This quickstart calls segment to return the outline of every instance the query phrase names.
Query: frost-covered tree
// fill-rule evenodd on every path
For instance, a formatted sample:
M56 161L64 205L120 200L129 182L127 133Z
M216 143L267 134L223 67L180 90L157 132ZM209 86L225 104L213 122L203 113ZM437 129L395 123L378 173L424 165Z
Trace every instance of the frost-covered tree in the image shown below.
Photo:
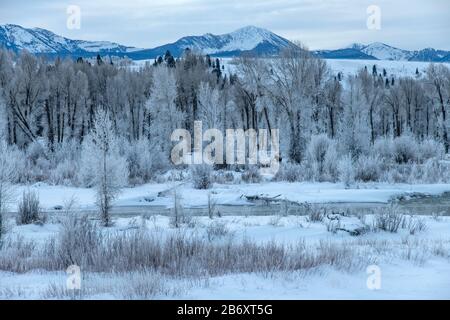
M183 128L184 114L177 106L175 102L177 95L177 85L175 75L173 70L165 67L157 67L154 71L154 79L153 86L151 90L152 93L148 102L147 107L151 115L150 132L150 138L160 146L167 155L170 150L170 139L172 132L176 129Z
M13 154L10 149L7 145L5 141L1 140L0 143L0 241L5 229L3 218L3 216L7 209L9 202L13 200L14 187L12 183L15 178L16 174L14 163L15 159Z
M368 150L370 142L370 137L369 112L363 92L360 77L352 75L347 78L347 88L343 94L343 110L340 119L341 124L340 127L339 138L340 142L339 147L341 152L345 154L351 154L352 157L357 157L363 152ZM363 70L362 72L366 73L367 71Z
M82 175L85 174L84 179L96 189L97 204L100 212L100 217L104 226L111 226L110 210L113 202L118 195L121 187L127 185L128 173L128 168L126 159L120 155L118 142L119 142L108 113L104 111L98 111L95 117L92 130L88 138L83 147L83 161L81 169Z
M367 117L367 121L369 125L370 135L370 142L373 146L377 136L377 116L381 106L382 86L376 70L376 66L375 64L372 76L365 70L360 70L357 75L357 79L359 83L360 89L360 94L362 94L363 102L366 107Z
M307 149L307 159L310 166L311 174L314 180L321 181L330 179L337 178L338 174L337 163L337 156L336 151L335 142L327 137L324 133L320 135L313 135Z
M450 143L448 129L449 126L448 121L447 110L450 106L450 69L443 65L430 64L429 68L427 70L427 82L431 91L431 97L434 104L439 111L440 115L439 124L440 122L442 140L443 140L447 154L450 150Z
M220 93L218 89L211 87L209 83L201 82L199 90L199 99L198 97L200 108L200 118L203 122L204 126L211 129L215 128L219 128L223 120L223 111L220 104Z
M74 184L93 187L97 185L95 166L99 152L92 138L99 110L106 112L117 140L114 158L127 161L129 166L128 183L135 185L150 181L173 166L168 159L172 148L170 137L174 129L187 129L193 138L195 121L203 120L205 128L256 130L279 129L282 162L311 167L307 146L311 144L312 137L324 134L334 141L336 146L336 162L346 156L345 167L356 166L363 169L361 156L372 157L380 145L377 141L400 141L405 134L419 147L419 156L396 160L394 156L381 156L385 170L396 171L391 166L422 162L431 154L438 153L421 146L442 145L448 154L450 148L449 133L450 70L445 64L430 65L425 75L409 77L397 74L393 83L391 72L379 66L362 69L354 74L331 74L326 62L314 56L304 47L300 45L285 49L276 59L262 59L255 57L243 56L234 60L226 73L222 63L187 49L180 58L174 59L169 54L160 58L155 65L133 66L125 59L100 57L104 63L97 63L96 57L73 61L69 59L48 61L26 52L18 54L0 49L0 135L14 154L18 175L15 182L24 183L47 181L57 184ZM319 179L335 180L343 172L324 164L327 168ZM301 179L313 176L307 171ZM371 177L389 177L391 173Z
M280 59L274 59L265 70L268 78L268 82L266 87L267 93L273 102L273 106L277 108L281 108L286 116L289 133L288 137L290 141L289 156L292 161L299 163L303 160L306 143L305 143L312 132L320 133L321 129L319 128L321 119L320 115L325 112L325 93L324 88L325 84L328 79L328 69L325 62L316 58L304 47L300 45L299 47L289 48L282 53Z

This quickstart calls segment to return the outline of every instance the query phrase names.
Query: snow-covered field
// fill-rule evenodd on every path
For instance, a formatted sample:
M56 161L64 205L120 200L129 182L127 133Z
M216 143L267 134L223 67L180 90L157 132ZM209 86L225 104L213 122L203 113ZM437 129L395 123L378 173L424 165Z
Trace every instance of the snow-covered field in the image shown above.
M132 263L125 270L110 271L134 256L119 258L130 253L117 253L117 260L111 262L111 270L104 266L81 271L81 290L77 293L66 288L69 276L63 268L55 267L55 259L50 252L59 249L64 237L64 207L59 215L51 215L44 225L17 225L13 216L9 215L6 222L5 248L0 253L0 299L256 299L450 299L450 216L409 216L393 206L392 213L403 218L397 233L379 229L374 214L325 212L321 204L333 202L364 203L386 203L396 197L419 194L438 195L450 191L449 184L417 185L372 183L356 185L347 189L341 184L268 182L256 184L215 184L211 190L195 190L189 182L168 182L123 189L115 204L116 208L133 206L143 208L143 214L130 217L116 216L110 228L97 227L106 242L137 235L133 249L138 253L149 249L144 237L150 237L163 248L168 245L165 239L173 244L181 239L188 246L195 244L192 248L202 247L214 257L220 257L224 252L214 253L215 248L232 247L244 256L231 258L230 266L217 270L207 262L188 261L188 266L175 267L183 274L172 274L169 267L156 270L139 267ZM176 228L172 216L145 214L145 209L154 206L173 207L174 201L170 191L176 187L184 208L207 207L209 194L215 203L240 206L251 205L244 196L258 196L274 197L300 203L308 202L316 204L302 216L288 214L281 210L269 216L242 215L217 217L191 216ZM76 200L75 214L81 218L84 209L95 209L95 192L91 189L36 184L30 187L16 186L17 195L30 188L38 192L42 209L49 210L66 205L72 197ZM372 287L373 276L380 287ZM87 241L76 236L75 243ZM163 258L154 258L148 261L158 261ZM208 259L200 254L198 259ZM315 218L315 213L319 213L320 219ZM247 255L249 260L240 262ZM97 224L95 216L91 222ZM170 258L179 261L171 254Z
M345 76L355 74L366 66L371 73L373 65L376 65L377 69L380 74L385 69L388 76L408 76L415 77L417 69L423 75L430 64L429 62L402 61L382 60L368 60L346 59L326 59L327 64L335 74L340 72ZM235 73L235 68L232 58L219 58L220 62L225 68L225 73ZM153 60L143 60L139 61L134 61L131 67L137 69L143 66L147 63L153 63ZM449 62L443 64L450 66Z
M173 198L170 192L164 192L176 188L182 199L182 206L191 208L207 206L209 194L217 205L246 205L250 204L244 196L258 196L273 197L298 203L387 203L391 200L398 197L418 194L425 195L437 196L450 191L450 184L415 184L360 183L351 188L347 188L341 183L316 183L300 182L296 183L278 182L265 182L257 184L232 184L226 185L216 184L209 190L195 190L190 182L170 182L157 184L147 184L132 188L123 188L115 203L116 207L134 206L139 207L159 207L163 206L169 208L173 205ZM76 206L82 209L95 209L95 193L94 189L56 186L39 183L31 186L17 186L15 196L20 197L23 191L30 189L36 191L39 196L41 207L46 210L51 210L66 203L73 198ZM11 207L11 211L16 211L16 200Z
M331 254L333 258L317 265L292 271L243 272L237 270L218 275L189 276L179 277L158 274L148 271L135 271L126 273L82 272L81 295L75 297L86 299L140 299L144 298L159 299L450 299L450 217L418 217L426 225L426 229L411 235L410 227L400 228L398 234L377 230L355 237L344 231L330 232L330 222L328 217L321 222L314 222L305 216L273 216L265 217L227 217L210 219L206 217L197 217L188 225L175 230L168 217L161 216L126 218L116 219L114 227L101 230L114 236L138 230L162 239L171 234L180 234L197 237L206 243L219 245L230 241L234 243L249 241L261 246L271 244L293 246L300 244L305 252L316 252L316 258L324 254ZM0 271L0 299L69 299L74 296L65 287L69 276L63 271L45 271L37 269L18 273ZM11 228L8 235L12 238L20 235L25 241L35 241L39 246L52 237L56 237L61 227L55 220L41 226L16 226L10 220ZM349 229L363 223L371 225L373 217L350 217L341 216L329 218L338 220L341 229ZM370 286L373 274L366 272L379 267L379 287Z
M384 60L363 60L341 59L326 59L327 64L331 68L332 72L336 74L340 72L344 77L355 74L360 70L366 68L371 72L374 65L376 65L378 72L381 74L384 68L389 76L408 76L415 77L417 69L422 76L424 74L430 64L429 62L398 61ZM232 59L222 59L222 64L224 65L227 72L234 72L235 68L232 62ZM447 62L445 65L450 66Z
M384 68L389 76L393 75L398 76L408 76L415 77L417 69L422 75L426 70L430 63L428 62L401 61L379 60L374 61L368 60L350 60L330 59L326 59L327 63L330 67L335 73L340 72L346 75L356 74L358 70L362 69L367 66L368 69L371 73L373 65L376 65L378 72L382 72Z

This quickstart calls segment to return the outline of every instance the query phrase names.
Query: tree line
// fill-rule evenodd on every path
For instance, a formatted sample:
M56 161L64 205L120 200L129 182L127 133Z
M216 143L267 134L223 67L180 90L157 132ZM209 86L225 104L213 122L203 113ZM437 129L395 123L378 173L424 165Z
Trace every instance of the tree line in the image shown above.
M138 68L100 57L92 61L80 59L47 61L24 51L19 54L0 49L0 79L1 137L8 145L31 154L38 143L43 159L49 161L50 171L60 164L54 158L62 146L72 148L71 157L76 159L75 150L80 151L86 138L93 130L98 112L106 113L114 133L120 141L119 153L127 159L131 176L139 176L138 153L151 153L153 164L159 161L159 167L167 167L172 146L170 135L176 129L194 130L194 122L200 120L206 128L229 129L280 129L280 141L283 161L300 164L307 160L308 146L314 136L323 135L336 142L339 155L350 155L354 160L372 150L378 140L399 138L406 135L419 142L430 139L443 145L447 154L450 148L448 111L450 104L450 70L443 64L430 64L426 70L417 70L415 76L391 75L370 65L353 74L334 73L324 60L317 58L304 47L287 48L276 58L267 59L245 56L234 59L225 71L220 60L186 50L183 56L176 59L168 52L163 56Z

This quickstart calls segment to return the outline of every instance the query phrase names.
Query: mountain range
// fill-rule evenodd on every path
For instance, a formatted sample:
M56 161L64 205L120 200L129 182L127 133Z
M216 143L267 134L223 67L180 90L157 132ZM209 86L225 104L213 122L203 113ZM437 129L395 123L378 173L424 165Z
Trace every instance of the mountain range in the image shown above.
M134 60L153 59L169 51L176 57L180 56L186 48L217 57L232 57L247 53L262 56L276 56L282 49L295 45L288 40L268 30L252 26L248 26L227 34L215 35L209 33L201 36L190 36L184 37L175 42L150 49L144 49L121 45L113 42L105 41L89 41L68 39L41 28L25 28L18 25L9 24L0 26L0 46L18 52L22 50L26 50L34 54L52 57L59 56L66 57L92 57L98 55L113 55L122 57L126 56ZM318 50L314 52L317 56L328 59L354 59L377 60L416 61L439 62L450 62L450 51L437 50L429 48L418 51L410 51L397 48L381 43L374 43L367 45L355 43L345 48L334 50Z
M377 42L367 45L357 43L353 44L346 48L335 50L319 50L314 52L321 57L327 59L354 59L377 60L408 61L440 62L450 62L450 51L438 50L432 48L428 48L421 50L413 51L405 50L390 46L386 44Z

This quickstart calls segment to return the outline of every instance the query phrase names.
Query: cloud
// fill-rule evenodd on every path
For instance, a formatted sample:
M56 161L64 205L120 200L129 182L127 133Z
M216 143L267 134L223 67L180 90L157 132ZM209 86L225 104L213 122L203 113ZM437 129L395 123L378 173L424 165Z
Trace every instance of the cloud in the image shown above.
M225 33L246 25L254 25L264 27L290 39L302 41L311 48L335 48L344 46L354 42L367 42L380 41L407 49L416 49L427 47L450 49L448 38L450 27L448 16L450 9L450 0L398 0L394 1L384 0L369 1L365 0L248 0L154 0L150 1L138 0L100 0L95 2L87 0L71 0L68 4L55 0L20 0L10 1L0 0L0 23L14 23L30 27L41 27L71 38L91 40L109 40L123 44L146 48L174 41L183 36L202 34L209 32L218 34ZM366 26L367 15L366 9L371 4L379 5L382 13L382 28L378 31L368 30ZM67 16L66 9L69 4L81 6L82 21L80 30L67 30L66 25Z

